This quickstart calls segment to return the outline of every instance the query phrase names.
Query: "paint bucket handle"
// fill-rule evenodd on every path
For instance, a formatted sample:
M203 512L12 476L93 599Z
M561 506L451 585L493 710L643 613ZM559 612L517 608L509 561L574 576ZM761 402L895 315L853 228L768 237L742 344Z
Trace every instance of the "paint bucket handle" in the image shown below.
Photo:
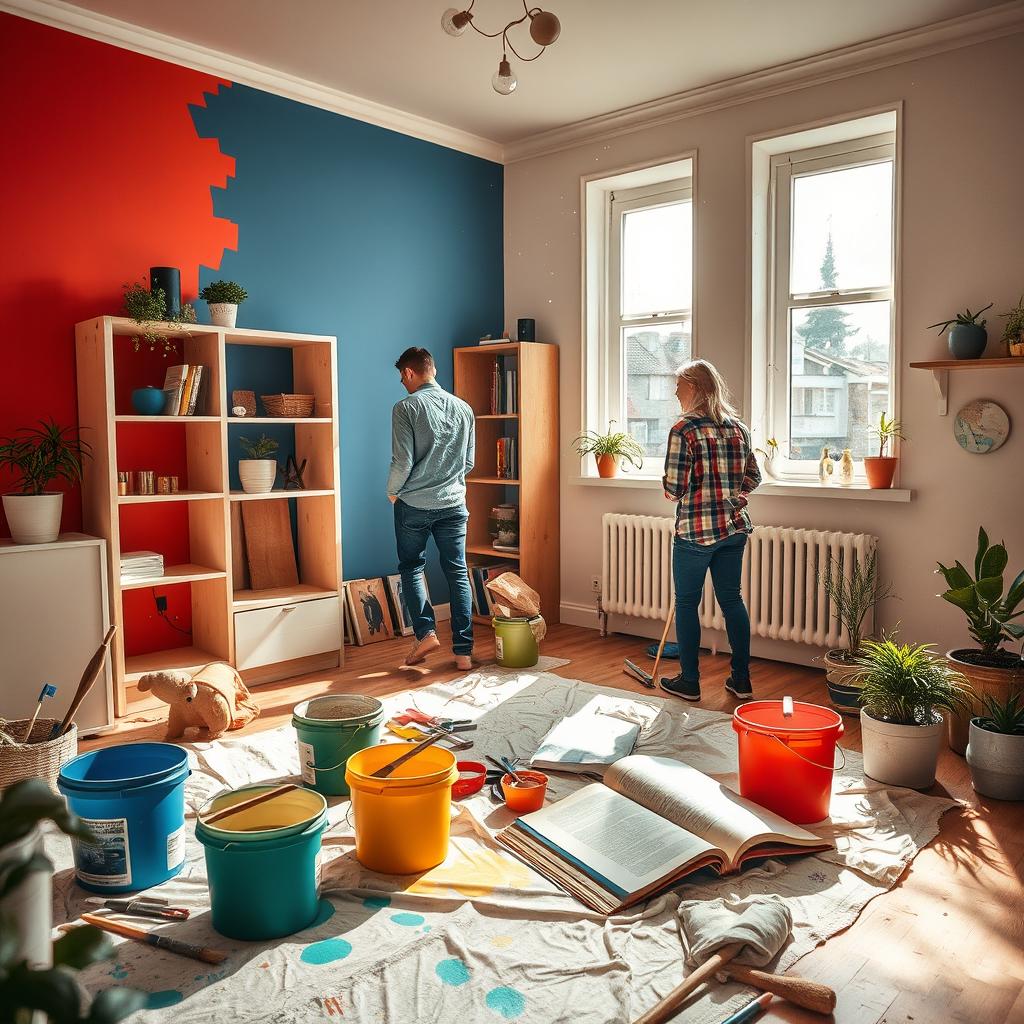
M842 763L838 766L826 766L805 757L787 744L783 742L779 736L775 734L771 734L772 738L778 742L781 746L802 760L811 765L820 769L833 772L842 771L846 766L845 750L837 743L836 750L842 757Z
M339 763L329 767L317 767L310 761L305 762L304 767L316 772L327 773L345 767L350 755L346 755ZM345 745L345 750L353 742L360 731L372 727L370 724L362 724L355 727L350 738Z

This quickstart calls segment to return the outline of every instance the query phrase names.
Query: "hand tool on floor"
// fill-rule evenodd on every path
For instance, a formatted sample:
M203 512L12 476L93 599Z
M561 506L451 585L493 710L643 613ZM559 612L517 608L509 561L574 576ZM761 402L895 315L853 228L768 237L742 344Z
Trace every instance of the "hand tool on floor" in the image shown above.
M86 913L81 915L82 921L107 932L190 958L212 964L220 964L229 957L227 952L199 946L97 915ZM60 928L65 931L73 929L74 925L65 925Z
M83 673L79 684L68 710L60 724L54 728L53 737L62 735L68 731L79 708L100 675L111 642L116 630L116 625L111 625L97 650L88 663Z
M654 689L657 684L657 675L670 626L675 614L674 598L669 604L669 610L657 652L652 672L649 674L630 659L625 659L623 667L624 673L632 677L648 688Z
M417 723L435 728L440 728L450 732L470 731L477 729L477 724L469 719L455 719L432 716L413 708L407 708L405 712L393 716L392 720L401 725L407 725L411 723Z
M771 1003L773 996L769 993L763 993L727 1018L722 1024L745 1024L756 1019Z
M441 727L435 727L412 723L405 725L398 724L395 719L390 719L387 724L389 731L402 738L419 740L436 731L443 740L451 745L453 749L464 750L473 747L473 741L455 735L450 731Z
M512 780L517 785L523 785L527 783L517 773L512 763L508 758L502 757L500 762Z
M50 684L44 684L40 692L37 705L33 714L28 724L22 743L28 744L36 721L45 699L52 697L57 693L57 686Z
M190 909L182 907L172 907L168 905L167 901L154 898L137 898L129 899L90 897L85 902L106 909L125 914L169 920L187 920L190 915Z
M409 750L402 754L394 760L384 765L371 774L370 778L387 778L401 765L445 736L441 732L435 732Z
M204 825L209 825L237 813L298 789L296 784L286 784L266 791L253 797L219 810L201 820Z

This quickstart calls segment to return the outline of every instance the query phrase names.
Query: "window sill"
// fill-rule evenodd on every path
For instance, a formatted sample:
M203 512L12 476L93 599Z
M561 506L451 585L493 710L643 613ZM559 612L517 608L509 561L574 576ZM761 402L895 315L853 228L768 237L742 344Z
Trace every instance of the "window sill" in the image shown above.
M877 501L906 503L912 500L913 492L908 489L872 489L863 484L855 484L848 488L835 485L824 486L813 482L783 482L766 480L752 493L752 497L767 496ZM570 478L569 483L573 485L618 488L626 488L662 491L661 478L620 475L612 478L578 476Z

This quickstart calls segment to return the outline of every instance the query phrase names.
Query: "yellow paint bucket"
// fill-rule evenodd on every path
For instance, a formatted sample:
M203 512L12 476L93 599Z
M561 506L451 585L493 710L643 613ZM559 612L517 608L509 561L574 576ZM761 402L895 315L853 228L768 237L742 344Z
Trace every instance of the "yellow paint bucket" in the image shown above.
M388 778L372 778L372 774L413 747L415 743L391 743L368 748L352 754L347 762L346 781L350 788L354 819L356 857L361 864L372 871L387 874L410 874L423 872L443 862L447 855L450 829L451 789L459 774L454 753L436 746L427 748L400 766Z

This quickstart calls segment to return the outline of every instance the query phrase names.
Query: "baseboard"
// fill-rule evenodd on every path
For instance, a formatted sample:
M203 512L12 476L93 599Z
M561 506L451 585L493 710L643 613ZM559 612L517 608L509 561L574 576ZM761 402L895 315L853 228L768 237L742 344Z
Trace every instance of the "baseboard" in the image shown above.
M589 605L562 601L559 608L559 623L600 630L600 619L597 613L596 603Z
M433 607L435 617L435 621L449 621L451 617L450 603L446 603L442 604L434 604Z

